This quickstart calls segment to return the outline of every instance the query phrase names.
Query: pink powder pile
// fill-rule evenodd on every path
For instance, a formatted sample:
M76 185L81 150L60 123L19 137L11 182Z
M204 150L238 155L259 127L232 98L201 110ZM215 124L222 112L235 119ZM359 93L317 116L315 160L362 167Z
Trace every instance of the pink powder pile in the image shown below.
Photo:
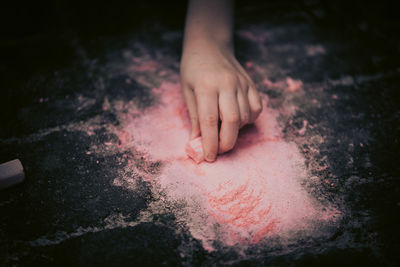
M120 132L121 148L131 149L133 154L141 153L149 161L159 161L163 163L159 172L155 174L144 171L137 167L137 171L152 184L167 194L171 200L183 201L186 205L178 220L183 221L188 227L193 236L201 240L206 248L212 248L213 241L218 241L226 245L246 244L256 244L269 237L282 236L295 231L303 231L314 227L311 222L331 221L337 214L329 207L323 207L308 195L301 185L302 180L307 179L307 171L304 160L295 143L282 141L281 132L277 122L278 112L265 106L256 123L241 130L235 149L218 157L217 161L213 163L204 162L197 164L185 154L185 146L189 138L190 122L179 84L174 82L163 82L159 88L152 89L159 102L143 112L132 106L124 116L122 122L123 128Z

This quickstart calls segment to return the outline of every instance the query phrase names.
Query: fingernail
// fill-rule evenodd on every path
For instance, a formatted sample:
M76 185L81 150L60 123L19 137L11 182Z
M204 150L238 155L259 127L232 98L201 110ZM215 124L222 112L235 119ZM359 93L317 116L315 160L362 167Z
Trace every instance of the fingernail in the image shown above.
M211 162L215 161L216 155L212 153L209 153L207 154L205 159L207 159L205 160Z

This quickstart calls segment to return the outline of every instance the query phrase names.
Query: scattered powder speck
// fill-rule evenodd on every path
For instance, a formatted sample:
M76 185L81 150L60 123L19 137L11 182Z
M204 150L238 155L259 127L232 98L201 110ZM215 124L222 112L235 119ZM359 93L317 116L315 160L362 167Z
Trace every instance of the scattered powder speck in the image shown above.
M158 69L159 65L160 64L156 61L152 60L144 59L141 57L134 57L132 60L134 64L131 65L130 71L135 72L146 72L144 71L154 72Z
M287 86L287 90L290 92L294 92L302 89L303 85L302 81L300 80L295 80L289 77L287 77L286 80Z
M308 121L307 120L303 120L303 124L302 128L297 132L301 135L304 135L307 129L308 123Z
M308 56L311 56L322 55L326 53L326 51L324 47L320 45L310 45L306 46L306 52Z
M285 81L281 81L273 82L268 79L264 79L262 82L263 85L268 89L284 89L288 92L293 93L299 91L303 89L303 83L301 80L297 80L293 79L290 77L286 77Z
M262 44L270 37L270 33L262 30L256 29L251 30L253 31L245 30L241 30L237 31L238 36L239 36L242 38L244 38L254 42Z
M295 143L284 141L277 120L279 113L266 105L267 99L264 95L265 108L254 125L247 126L241 130L235 149L218 157L217 161L213 163L204 162L197 164L185 154L185 145L189 139L190 123L181 90L178 82L164 82L158 87L153 89L153 93L158 99L157 103L144 110L140 110L131 104L121 118L122 128L117 132L121 148L131 150L133 155L140 153L148 162L162 162L158 172L149 172L139 166L132 161L130 166L145 179L164 192L171 201L184 201L186 212L180 212L178 220L185 222L192 235L202 241L205 248L212 249L214 240L226 245L244 244L256 244L267 238L295 231L312 231L317 222L334 220L340 213L331 207L322 206L308 195L300 183L308 178L303 156ZM303 132L308 127L305 123Z
M274 89L283 88L284 86L284 82L281 81L277 82L273 82L268 79L264 79L262 82L264 86L265 85L267 89Z

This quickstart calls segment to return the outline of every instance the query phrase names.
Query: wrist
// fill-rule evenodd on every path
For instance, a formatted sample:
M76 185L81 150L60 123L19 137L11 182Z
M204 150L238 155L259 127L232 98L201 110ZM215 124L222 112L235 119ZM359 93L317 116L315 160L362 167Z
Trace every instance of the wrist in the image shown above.
M233 52L233 0L190 0L187 15L184 37L184 50L189 51L193 49L198 50L202 50L204 46L207 49L221 49Z
M201 38L199 37L195 39L190 39L190 41L185 41L184 44L182 53L183 57L184 55L193 54L197 54L202 55L212 53L218 53L229 54L233 55L234 53L233 43L229 40L223 40L225 41L211 39L209 38Z

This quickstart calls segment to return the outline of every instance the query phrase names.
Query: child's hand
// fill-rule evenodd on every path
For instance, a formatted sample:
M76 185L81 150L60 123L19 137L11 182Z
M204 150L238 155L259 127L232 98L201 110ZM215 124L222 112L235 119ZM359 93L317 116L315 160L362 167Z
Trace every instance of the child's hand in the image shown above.
M262 102L253 82L246 72L233 55L233 49L230 47L225 47L215 42L209 41L205 41L200 43L186 47L183 53L181 65L181 80L185 98L190 115L192 126L192 131L191 138L195 138L201 134L203 141L203 146L204 156L207 161L214 161L218 153L223 153L232 149L236 142L239 129L246 124L254 122L262 110ZM219 132L219 120L221 120L221 126Z

